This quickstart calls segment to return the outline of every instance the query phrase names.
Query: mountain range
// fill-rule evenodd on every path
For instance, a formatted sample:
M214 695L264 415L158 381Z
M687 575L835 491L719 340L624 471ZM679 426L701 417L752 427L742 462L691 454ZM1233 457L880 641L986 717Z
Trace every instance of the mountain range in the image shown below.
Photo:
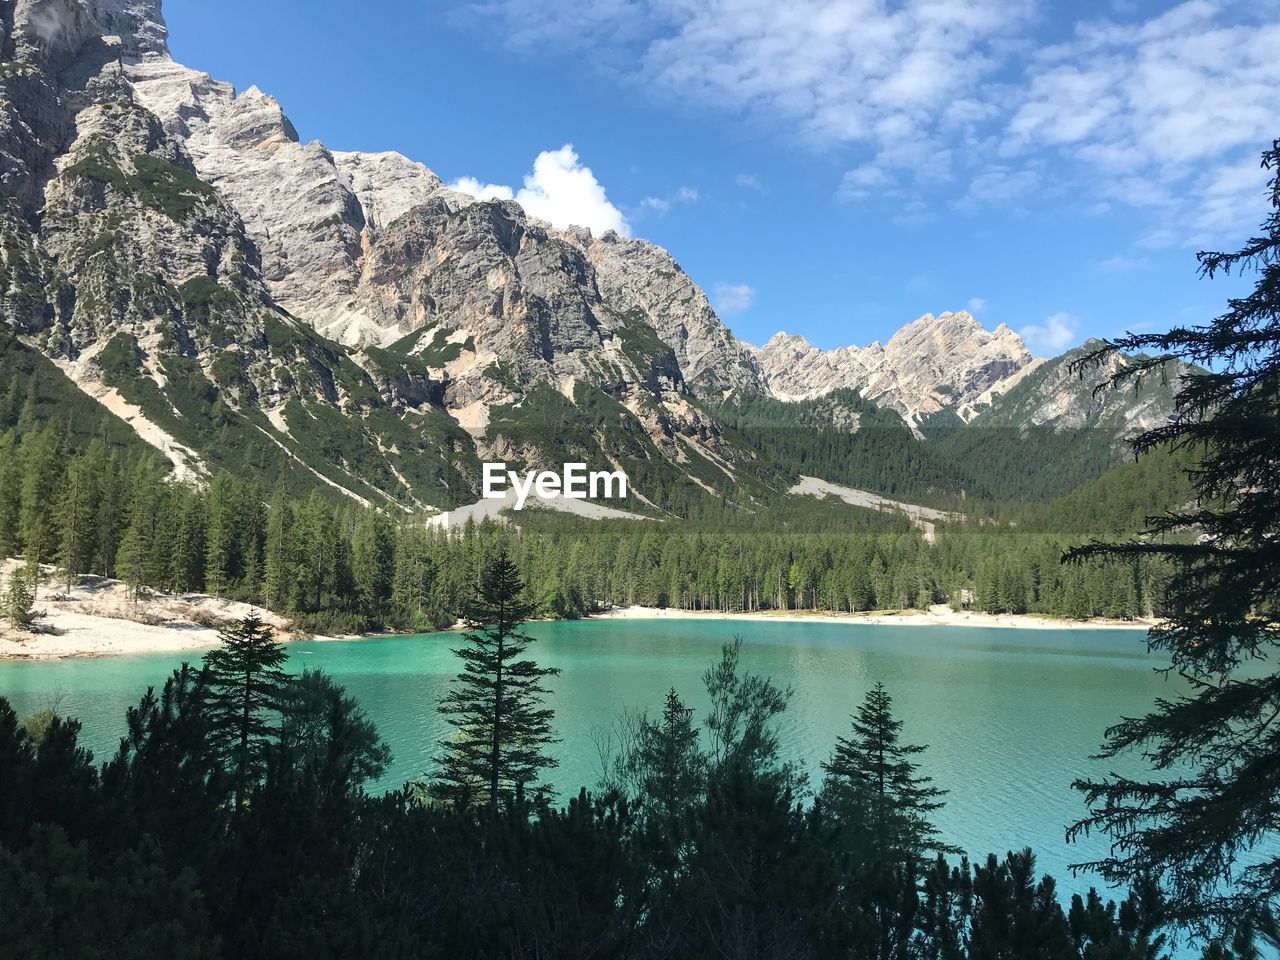
M628 470L641 512L678 515L700 500L729 500L748 508L781 494L765 424L794 444L794 432L855 434L874 425L918 462L947 460L935 492L1049 498L1119 462L1128 436L1169 416L1175 379L1134 392L1094 392L1108 368L1079 373L1070 365L1088 346L1048 360L1034 358L1019 336L1003 324L990 332L965 311L923 315L882 344L825 351L782 332L758 348L738 341L670 253L648 241L541 223L513 201L481 201L449 188L428 167L396 153L339 152L301 140L278 101L254 87L242 91L172 60L159 0L11 0L0 6L0 313L11 333L9 374L35 380L50 403L71 396L137 442L161 451L179 477L201 480L224 468L376 504L443 510L476 500L485 459L534 466L573 460ZM978 476L994 462L1022 478L1012 486ZM1084 467L1063 472L1063 456Z

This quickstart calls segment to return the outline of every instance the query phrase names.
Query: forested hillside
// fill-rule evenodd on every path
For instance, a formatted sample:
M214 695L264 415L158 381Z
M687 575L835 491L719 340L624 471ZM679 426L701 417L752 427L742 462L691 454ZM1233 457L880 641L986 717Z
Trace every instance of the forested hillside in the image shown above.
M299 500L286 485L219 472L204 487L174 481L152 454L135 455L96 437L80 450L67 422L56 418L37 430L17 427L0 434L0 555L23 556L32 577L36 562L57 565L62 580L89 573L122 579L136 591L205 592L258 603L319 630L419 630L453 624L485 551L500 542L508 546L533 590L531 599L544 616L576 617L604 607L636 605L730 611L787 610L857 611L920 608L943 602L990 612L1032 612L1072 618L1146 616L1160 610L1161 567L1153 563L1063 566L1062 554L1094 533L1135 531L1145 506L1182 495L1175 458L1153 458L1045 509L942 526L931 544L899 514L789 498L777 510L742 517L742 508L726 501L719 517L673 523L654 520L593 522L535 511L522 516L520 528L488 522L453 532L427 525L422 514L387 512L314 491ZM1096 511L1097 524L1084 520L1082 508Z

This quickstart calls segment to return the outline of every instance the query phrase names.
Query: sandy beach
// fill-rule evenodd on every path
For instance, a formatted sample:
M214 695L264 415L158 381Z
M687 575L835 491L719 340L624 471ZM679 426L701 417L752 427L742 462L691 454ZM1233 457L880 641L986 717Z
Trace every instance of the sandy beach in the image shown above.
M54 581L50 576L39 589L35 609L42 613L34 632L18 631L0 621L0 660L27 659L50 659L161 652L191 652L196 655L217 645L220 625L255 614L278 629L281 640L299 639L288 628L288 621L260 607L200 594L173 595L156 592L136 602L129 598L126 586L119 581L86 576L68 592L65 584ZM17 565L13 560L0 565L6 575Z
M84 657L163 652L192 652L194 656L217 645L220 625L254 614L277 629L280 640L333 639L293 633L287 620L260 607L201 594L174 595L155 592L136 602L129 598L123 582L87 576L68 593L64 584L43 583L36 606L42 614L36 632L24 632L0 623L0 660ZM593 620L717 619L742 621L920 626L980 627L1024 629L1148 629L1156 621L1062 620L1032 615L992 615L936 605L929 610L845 614L839 613L780 612L734 613L639 607L615 608L592 615Z
M637 606L613 609L593 615L590 619L715 619L766 622L834 623L879 625L973 627L1031 629L1148 629L1159 621L1146 619L1130 620L1093 619L1085 621L1059 619L1035 615L996 615L972 611L955 611L945 604L938 604L925 611L915 610L856 613L814 613L799 611L744 613L708 611L691 611Z

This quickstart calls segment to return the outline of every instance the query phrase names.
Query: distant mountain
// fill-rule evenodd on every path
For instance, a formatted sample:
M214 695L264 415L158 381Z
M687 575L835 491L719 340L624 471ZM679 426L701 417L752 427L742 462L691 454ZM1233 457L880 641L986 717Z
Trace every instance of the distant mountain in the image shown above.
M968 466L986 495L1002 499L1046 500L1064 495L1132 457L1128 440L1167 421L1173 409L1180 378L1190 369L1176 363L1161 376L1151 376L1115 389L1104 385L1132 359L1113 354L1102 365L1072 368L1100 343L1090 341L1054 359L1030 364L967 409L968 423L941 415L922 425L925 432L949 457Z
M865 478L886 489L965 491L970 485L962 425L1052 430L1105 429L1106 457L1117 456L1121 434L1167 414L1169 397L1114 396L1099 404L1055 362L1034 361L1020 338L1004 325L988 332L966 312L922 316L882 344L824 352L782 333L758 349L740 343L670 253L646 241L541 223L511 201L482 202L447 188L428 167L395 153L334 152L317 142L303 144L279 103L253 86L243 92L172 60L159 0L13 0L0 22L0 320L33 354L15 368L34 378L51 362L83 396L118 431L122 422L171 462L177 475L200 481L222 468L371 503L447 508L477 499L480 461L493 458L531 466L575 460L629 471L643 512L683 515L727 501L751 512L786 490L781 451L810 465L875 454L875 470L845 463L830 480ZM875 438L846 443L869 420L880 426Z
M823 352L800 337L779 332L753 353L769 391L780 400L810 399L840 389L855 389L881 406L896 411L912 424L943 410L964 410L994 387L1034 361L1021 338L1002 323L993 331L986 331L968 312L926 314L898 331L883 346L877 342L863 348L851 346Z

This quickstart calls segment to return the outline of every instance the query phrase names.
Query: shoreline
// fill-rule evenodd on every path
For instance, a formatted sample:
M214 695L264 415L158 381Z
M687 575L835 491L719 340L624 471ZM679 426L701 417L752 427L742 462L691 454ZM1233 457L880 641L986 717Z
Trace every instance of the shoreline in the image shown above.
M254 614L275 629L282 640L300 639L289 628L288 621L258 606L203 594L170 594L155 592L135 602L121 581L85 575L69 589L55 581L53 568L44 569L46 579L39 589L35 606L40 615L36 632L18 631L0 621L0 662L40 661L160 653L190 653L196 656L219 645L219 629L225 624ZM0 574L11 574L17 563L12 560L0 563Z
M990 614L973 611L955 611L945 604L938 604L927 610L875 611L854 613L790 611L733 612L713 611L696 611L636 606L610 609L583 618L590 620L611 620L708 619L752 622L805 623L917 626L977 627L1009 629L1024 629L1111 630L1116 629L1147 630L1161 621L1154 619L1120 620L1097 618L1082 621L1053 618L1038 614Z
M161 653L202 653L218 645L218 627L206 621L202 623L181 617L166 618L163 622L142 622L106 613L98 603L91 612L73 600L53 603L45 622L57 631L20 635L0 630L0 662L41 661ZM602 611L583 618L588 621L629 620L707 620L921 627L930 626L1038 630L1148 630L1157 620L1122 621L1098 619L1086 621L1060 620L1039 615L996 615L967 611L954 611L945 605L936 605L927 611L886 611L859 613L813 613L800 611L756 612L691 611L637 606ZM223 620L237 619L255 611L279 631L280 640L288 643L346 641L396 636L385 632L351 636L316 636L290 633L283 619L248 605L210 598L183 597L186 614L193 604ZM142 613L154 601L142 601Z

